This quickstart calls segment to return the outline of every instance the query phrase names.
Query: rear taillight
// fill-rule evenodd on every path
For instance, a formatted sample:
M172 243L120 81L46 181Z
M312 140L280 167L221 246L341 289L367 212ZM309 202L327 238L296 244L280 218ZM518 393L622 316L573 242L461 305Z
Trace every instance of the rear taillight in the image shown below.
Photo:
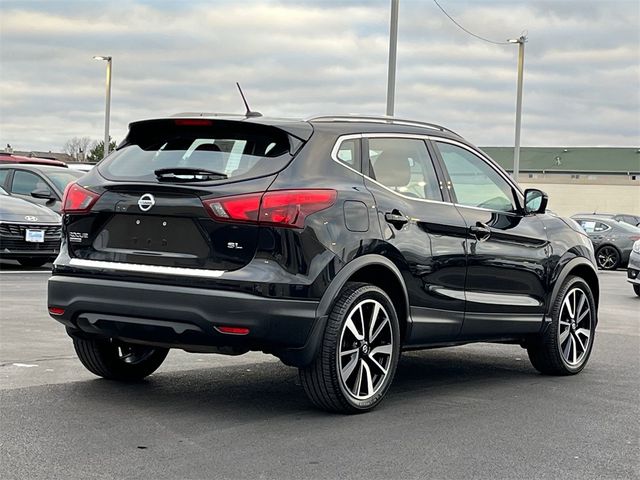
M216 220L257 223L299 228L303 228L307 216L332 206L335 202L337 195L336 190L322 189L313 190L284 190L217 198L203 201L208 213Z
M88 212L98 199L100 195L87 189L82 187L76 183L71 183L67 185L64 193L62 203L61 213L84 213Z

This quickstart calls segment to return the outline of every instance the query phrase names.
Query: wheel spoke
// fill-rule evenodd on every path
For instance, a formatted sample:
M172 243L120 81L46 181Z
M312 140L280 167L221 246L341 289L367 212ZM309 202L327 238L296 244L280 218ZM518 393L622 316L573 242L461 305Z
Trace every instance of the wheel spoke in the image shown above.
M354 354L354 353L358 352L359 348L354 348L352 349L339 352L341 357Z
M564 301L564 305L568 313L570 318L572 318L575 316L574 315L570 298L570 296L567 296Z
M361 339L364 339L366 334L366 330L364 318L364 313L362 308L362 304L360 304L359 308L360 320L361 330L362 334Z
M356 355L341 369L342 377L345 383L347 382L347 381L351 376L353 372L358 365L359 361L359 357Z
M572 347L571 341L567 341L566 345L563 350L563 354L566 360L569 361L570 359L571 345Z
M359 368L358 367L358 372L354 385L354 390L352 390L352 393L357 396L359 396L360 395L362 379L362 374L363 368L362 366L364 362L360 360L356 362Z
M373 333L374 329L380 310L380 304L376 303L375 303L371 317L369 328L369 342L373 341Z
M374 357L370 355L368 358L371 363L382 372L383 376L387 374L387 369L384 368Z
M576 335L584 335L588 340L590 337L590 330L585 328L580 328L576 330Z
M371 357L372 357L377 354L391 355L393 350L392 345L388 344L386 345L381 345L372 349L369 355Z
M388 318L385 315L385 318L373 334L370 340L370 342L373 342L378 336L384 327L390 322Z
M573 293L573 301L572 303L573 309L572 308L571 318L574 319L577 313L577 290L574 290Z
M350 315L346 322L346 326L349 330L356 340L363 340L364 336L358 331L355 325Z
M560 346L562 346L570 334L570 328L565 329L560 335Z
M576 341L579 343L582 350L582 352L584 352L586 351L586 347L585 345L577 334L575 335L574 336Z
M577 362L577 347L576 342L574 336L571 336L570 338L571 340L573 356L573 364L576 364Z
M370 368L369 367L366 362L362 361L362 367L365 374L366 381L367 385L367 395L369 395L373 394L374 390L373 385L373 381Z

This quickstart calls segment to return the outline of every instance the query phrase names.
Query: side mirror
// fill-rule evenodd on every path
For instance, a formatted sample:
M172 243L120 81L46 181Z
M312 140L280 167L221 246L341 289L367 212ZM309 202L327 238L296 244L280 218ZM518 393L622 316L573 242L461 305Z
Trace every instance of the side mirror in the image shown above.
M32 197L40 199L55 200L56 198L52 191L48 188L42 188L31 191L31 195Z
M524 209L526 214L539 213L545 213L548 202L548 197L546 193L540 190L536 189L527 189L524 193L524 202L525 204Z

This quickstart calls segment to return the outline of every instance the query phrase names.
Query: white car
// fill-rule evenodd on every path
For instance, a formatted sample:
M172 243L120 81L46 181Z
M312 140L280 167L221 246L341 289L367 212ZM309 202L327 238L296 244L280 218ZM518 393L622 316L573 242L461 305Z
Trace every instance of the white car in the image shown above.
M636 295L640 296L640 239L634 242L630 256L628 265L627 270L627 276L628 280L633 286Z
M86 172L90 171L96 164L92 163L68 162L70 163L67 163L68 168L75 170Z

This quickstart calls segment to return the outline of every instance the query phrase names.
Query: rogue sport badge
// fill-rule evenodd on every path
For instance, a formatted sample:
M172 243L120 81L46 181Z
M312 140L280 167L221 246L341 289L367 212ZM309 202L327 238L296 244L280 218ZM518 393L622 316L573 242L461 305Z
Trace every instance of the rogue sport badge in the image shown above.
M155 200L153 195L148 193L147 193L142 195L138 201L138 205L140 209L140 210L145 212L151 209L155 204Z

